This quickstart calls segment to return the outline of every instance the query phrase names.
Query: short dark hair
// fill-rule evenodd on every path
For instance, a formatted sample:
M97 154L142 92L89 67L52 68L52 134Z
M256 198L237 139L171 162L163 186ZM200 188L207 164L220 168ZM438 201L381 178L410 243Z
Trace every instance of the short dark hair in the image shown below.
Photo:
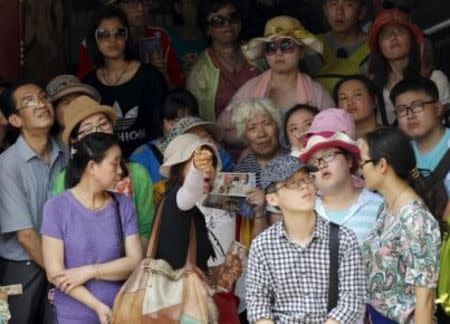
M190 116L198 116L199 112L199 108L198 103L194 95L190 91L181 88L177 88L169 92L167 96L164 101L160 116L161 122L165 119L172 120L179 118L186 113Z
M26 85L34 85L40 88L45 91L44 85L37 81L31 80L22 80L13 84L8 88L4 90L0 97L0 106L5 117L8 118L12 115L17 113L17 103L14 98L15 92L20 88Z
M394 105L398 96L402 95L403 93L411 91L416 92L423 92L427 95L431 97L432 100L439 100L439 92L437 86L432 80L419 76L412 77L406 78L397 83L393 88L390 93L390 99Z
M92 59L95 66L100 67L104 65L104 58L103 54L99 51L97 43L95 36L96 31L102 20L115 18L119 19L122 25L127 28L128 32L128 37L125 44L125 60L130 60L136 57L133 45L132 37L130 31L130 27L127 18L125 14L120 8L112 6L108 6L100 9L96 14L91 22L88 30L88 34L86 40L87 47L89 54Z
M102 132L95 132L85 136L73 146L74 152L70 159L65 177L65 188L71 188L79 183L89 161L93 160L97 163L101 162L105 157L107 150L114 146L120 146L120 140L116 135Z

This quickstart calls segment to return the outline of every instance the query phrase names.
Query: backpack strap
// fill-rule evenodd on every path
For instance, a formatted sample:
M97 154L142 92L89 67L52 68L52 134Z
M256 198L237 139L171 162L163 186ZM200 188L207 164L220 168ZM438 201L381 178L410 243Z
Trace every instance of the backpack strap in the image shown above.
M152 152L159 162L161 165L163 162L163 158L164 158L162 153L161 152L154 144L148 142L144 144L152 151Z
M450 150L447 150L447 151L443 158L442 158L437 166L433 172L433 175L439 180L443 180L446 176L450 169Z
M119 236L119 239L121 243L121 256L125 256L125 245L123 227L120 209L120 205L118 200L115 194L111 192L109 192L110 195L113 201L115 211L116 221L117 232Z
M339 298L338 291L338 285L339 281L338 276L339 247L339 232L340 228L337 224L330 222L329 249L329 258L330 262L329 275L329 279L328 302L327 311L329 312L337 306L338 298Z

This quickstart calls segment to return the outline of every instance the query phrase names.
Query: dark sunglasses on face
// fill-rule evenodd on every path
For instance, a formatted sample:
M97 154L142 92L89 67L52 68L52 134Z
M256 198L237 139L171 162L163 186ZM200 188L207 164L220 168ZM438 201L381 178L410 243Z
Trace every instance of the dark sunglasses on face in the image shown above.
M283 54L284 53L285 54L294 52L295 49L297 45L293 40L289 39L284 39L280 40L282 41L266 43L264 51L266 55L270 56L276 54L279 48Z
M128 37L128 31L126 27L118 27L120 28L115 28L111 30L103 29L97 29L95 32L95 37L97 41L101 41L105 40L110 39L111 35L114 39L126 40Z
M238 11L233 11L235 12L231 12L228 16L216 15L212 16L208 21L210 26L214 28L221 28L229 25L236 24L240 22L240 17Z

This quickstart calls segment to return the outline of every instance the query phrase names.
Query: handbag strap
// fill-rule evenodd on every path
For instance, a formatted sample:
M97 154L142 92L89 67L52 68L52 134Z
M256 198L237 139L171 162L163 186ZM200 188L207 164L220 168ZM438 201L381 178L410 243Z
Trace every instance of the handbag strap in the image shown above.
M114 208L115 210L116 222L117 230L121 244L121 256L125 256L125 243L124 236L123 227L120 209L120 204L117 198L114 193L110 192L109 193L113 201Z
M151 235L149 242L148 248L146 253L146 257L153 258L155 258L157 246L158 238L159 240L160 225L162 216L162 212L165 200L164 196L158 206Z
M329 279L328 300L328 304L327 308L328 312L337 306L338 296L338 286L339 280L338 280L339 242L339 225L334 223L330 222L329 252L330 254L329 258L330 260Z

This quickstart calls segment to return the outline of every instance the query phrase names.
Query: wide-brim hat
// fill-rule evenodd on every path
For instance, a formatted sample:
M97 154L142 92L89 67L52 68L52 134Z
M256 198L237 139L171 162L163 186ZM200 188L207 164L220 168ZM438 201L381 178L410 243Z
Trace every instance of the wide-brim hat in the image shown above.
M351 172L353 173L359 169L360 154L360 150L358 146L358 142L349 137L347 134L340 132L331 133L329 132L324 132L320 133L316 133L308 139L306 146L300 153L298 157L301 162L306 164L312 155L316 152L323 149L334 148L338 148L348 153L352 156L352 163Z
M171 167L180 163L188 161L192 156L195 150L203 146L208 146L213 152L216 158L217 164L216 170L220 171L222 166L219 154L216 146L202 139L197 135L187 133L189 134L181 134L171 141L167 147L164 152L164 158L163 163L160 167L160 174L166 177L168 177Z
M243 53L250 62L256 60L264 55L264 47L266 43L272 42L280 39L287 38L293 40L296 44L305 48L307 53L317 53L322 54L323 50L323 43L314 35L304 28L298 19L288 16L278 16L269 20L266 24L264 33L264 37L260 37L254 38L242 46Z
M84 96L84 95L77 98L70 103L66 108L64 114L64 122L65 126L64 130L62 134L62 139L65 144L69 145L70 136L74 128L81 122L86 118L94 114L101 113L105 114L111 122L113 127L116 125L117 115L114 109L110 106L100 104L89 96Z
M198 117L194 116L189 116L181 119L177 122L175 126L163 140L161 141L160 146L162 153L171 141L178 136L186 133L196 127L200 127L204 128L207 132L211 134L216 141L220 141L222 135L219 127L214 123L205 121Z
M369 47L371 52L377 51L378 47L379 35L384 27L392 25L399 25L404 27L409 30L412 35L420 46L424 43L424 35L422 30L415 24L411 21L410 17L406 13L401 10L397 9L384 9L379 12L374 21L371 28L369 35Z
M72 75L60 75L55 77L48 83L46 87L46 91L54 102L58 100L67 95L77 93L83 94L88 96L99 102L101 101L101 96L99 92L93 87L82 83L76 76Z

